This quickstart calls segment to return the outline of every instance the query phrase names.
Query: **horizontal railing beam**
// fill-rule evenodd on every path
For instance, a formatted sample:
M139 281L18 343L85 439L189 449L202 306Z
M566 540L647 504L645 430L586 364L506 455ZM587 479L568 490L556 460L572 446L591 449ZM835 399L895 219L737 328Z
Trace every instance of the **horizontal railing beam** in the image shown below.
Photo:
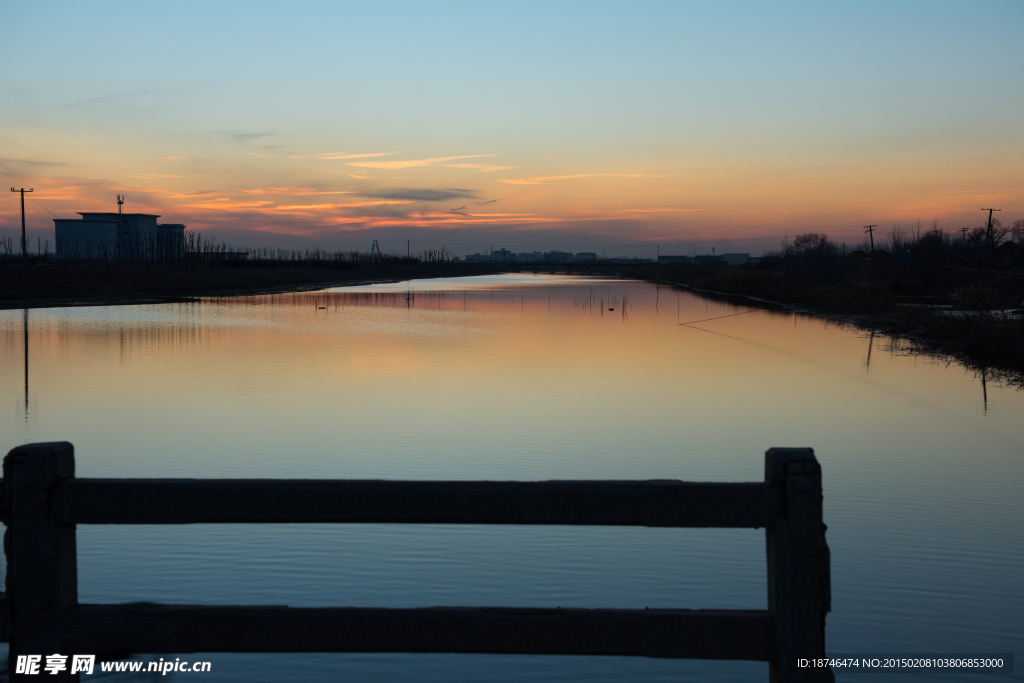
M96 653L100 658L142 653L247 652L377 652L647 656L661 658L732 659L771 661L773 644L773 616L766 611L645 609L639 610L446 607L404 609L356 608L225 607L207 606L132 604L128 605L81 605L68 611L60 621L57 635L71 651Z
M699 483L668 480L636 481L558 481L524 482L458 481L150 479L68 479L54 484L49 505L55 520L69 524L295 523L396 523L612 525L660 527L709 527L768 528L784 513L780 488L762 483Z

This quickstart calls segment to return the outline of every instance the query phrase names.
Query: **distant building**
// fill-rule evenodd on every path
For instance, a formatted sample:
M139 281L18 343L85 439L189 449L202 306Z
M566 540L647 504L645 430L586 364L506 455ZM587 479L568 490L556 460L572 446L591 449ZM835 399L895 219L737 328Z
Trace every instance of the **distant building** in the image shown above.
M57 257L93 259L103 258L120 259L156 258L165 259L179 258L183 247L185 224L157 224L158 215L87 212L78 212L82 219L54 219Z
M741 265L748 264L750 261L749 253L727 253L720 256L727 265Z
M491 252L490 257L491 262L505 263L518 262L517 255L510 251L502 247L501 249Z
M475 254L465 256L465 263L490 263L491 259L490 255L477 253Z
M575 254L574 261L578 263L589 262L597 262L597 254L594 252L581 252Z
M532 252L520 252L518 255L518 261L521 263L536 263L544 261L544 256L543 252L537 251Z
M573 261L573 254L570 252L554 251L544 252L543 259L545 262L562 263L568 263Z
M693 264L693 258L685 255L658 255L658 263L662 264L675 263L684 263Z

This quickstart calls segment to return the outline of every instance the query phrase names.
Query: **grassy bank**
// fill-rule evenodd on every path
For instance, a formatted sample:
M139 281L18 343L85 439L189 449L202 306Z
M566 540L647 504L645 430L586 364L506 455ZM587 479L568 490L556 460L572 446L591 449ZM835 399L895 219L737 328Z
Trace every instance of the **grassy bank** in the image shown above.
M139 265L128 263L84 264L37 263L32 265L8 264L0 265L0 308L50 307L55 306L115 304L173 301L205 296L233 296L318 288L363 282L475 275L494 272L490 265L434 263L364 263L346 264L342 267L253 267L243 262L239 264L220 263L185 265L166 263Z
M781 305L787 308L840 318L854 325L909 342L916 351L954 357L969 367L994 371L1016 385L1024 385L1024 275L1018 270L988 270L975 268L935 267L920 263L895 265L882 259L872 260L859 254L854 260L844 259L828 263L790 263L780 260L757 266L654 265L626 270L625 275L656 281L675 283L704 292L743 298L752 305Z

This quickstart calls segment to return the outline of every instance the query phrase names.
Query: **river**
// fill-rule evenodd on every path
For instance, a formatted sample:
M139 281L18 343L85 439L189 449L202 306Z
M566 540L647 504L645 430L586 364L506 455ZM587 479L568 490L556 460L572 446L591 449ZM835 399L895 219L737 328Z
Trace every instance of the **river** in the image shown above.
M0 397L3 450L28 442L66 440L75 445L78 476L448 479L679 479L699 481L761 481L765 450L773 446L813 446L822 466L834 595L826 636L829 652L1024 652L1024 392L983 379L953 363L908 353L885 340L820 319L712 301L675 288L630 280L518 274L360 286L315 292L149 305L0 311ZM372 525L80 526L77 531L80 601L375 606L493 605L516 606L767 608L764 533L758 530ZM538 656L211 654L209 681L767 681L766 663ZM933 676L875 674L871 680L930 680ZM969 681L976 675L945 673L941 680Z

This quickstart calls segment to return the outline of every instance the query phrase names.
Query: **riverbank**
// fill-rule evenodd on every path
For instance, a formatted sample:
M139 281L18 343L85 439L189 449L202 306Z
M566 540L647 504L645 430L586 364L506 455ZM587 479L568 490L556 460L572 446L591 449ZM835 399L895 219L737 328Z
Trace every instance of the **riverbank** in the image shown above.
M662 264L623 270L625 276L680 285L704 295L741 301L747 305L804 312L828 318L901 341L914 351L954 358L971 369L989 372L1017 386L1024 385L1024 275L1013 271L981 272L971 268L950 271L924 291L908 290L905 275L898 278L883 276L823 280L815 274L749 266L713 267Z
M243 267L226 264L190 266L168 264L144 265L122 264L101 265L97 264L67 265L59 264L11 265L0 268L0 309L132 304L186 301L202 297L245 296L317 289L374 282L489 274L495 271L489 264L380 264L366 263L344 268L302 267Z

